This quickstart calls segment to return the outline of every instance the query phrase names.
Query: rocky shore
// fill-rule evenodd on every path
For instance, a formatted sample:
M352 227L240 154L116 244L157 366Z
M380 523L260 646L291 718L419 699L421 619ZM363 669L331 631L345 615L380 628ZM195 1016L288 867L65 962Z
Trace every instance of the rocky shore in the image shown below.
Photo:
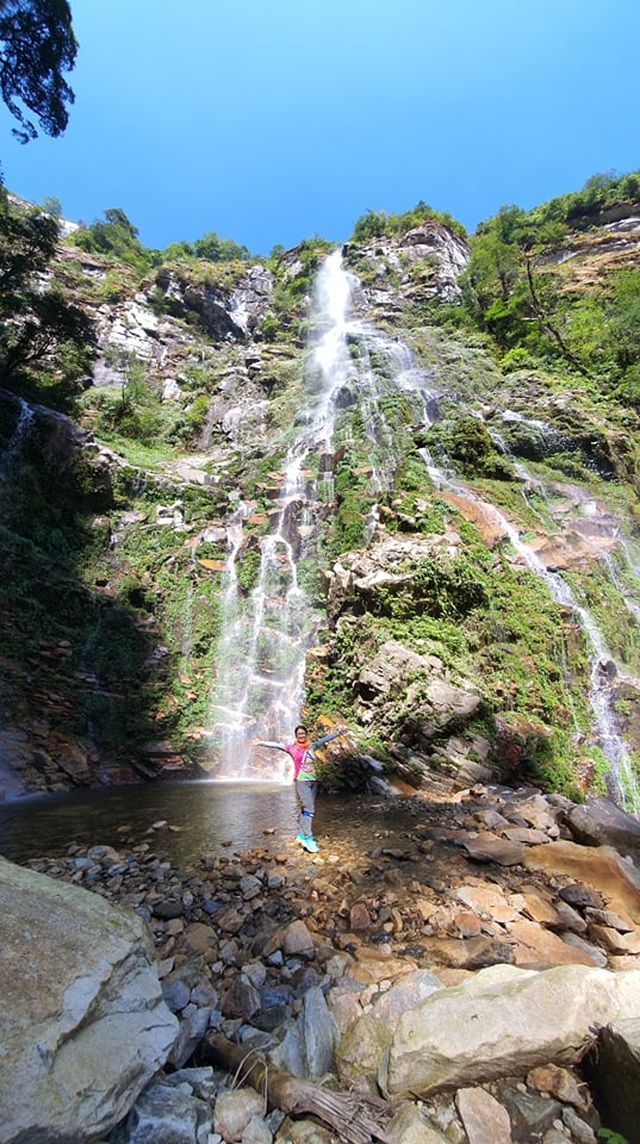
M381 1141L391 1144L511 1144L595 1144L596 1140L640 1141L640 873L640 823L605 799L584 807L538 791L479 786L445 796L433 789L403 800L407 829L387 832L365 855L354 841L325 844L315 857L265 831L259 845L239 854L228 847L203 855L198 868L181 872L163 857L162 836L172 823L155 823L153 835L137 839L123 832L122 848L69 846L66 857L31 860L30 870L85 889L137 916L153 940L162 1001L173 1016L169 1048L140 1091L122 1100L102 1093L101 1102L114 1101L108 1144L219 1144L223 1142L312 1144ZM96 1140L95 1126L76 1123L75 1135L49 1134L51 1142ZM11 1060L13 1100L23 1095L20 1055ZM27 1139L5 1128L4 1142ZM65 1040L64 1053L73 1054L73 1036Z

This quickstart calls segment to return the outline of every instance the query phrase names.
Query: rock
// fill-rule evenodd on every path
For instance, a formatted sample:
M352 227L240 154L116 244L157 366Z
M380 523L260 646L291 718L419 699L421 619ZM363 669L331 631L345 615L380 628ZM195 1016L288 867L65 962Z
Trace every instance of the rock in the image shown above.
M257 988L245 974L241 972L232 977L230 983L220 998L220 1007L225 1016L249 1019L261 1009L261 997Z
M494 862L503 866L509 866L522 864L525 851L524 844L500 838L490 832L480 832L474 835L460 836L457 841L459 845L468 853L469 857L478 862Z
M0 1104L3 1110L3 1143L39 1137L52 1142L72 1139L78 1144L108 1133L128 1112L138 1095L166 1060L179 1027L163 1000L156 971L153 942L145 923L135 915L77 887L58 882L0 859L0 916L2 920L0 1038L5 1047L0 1078Z
M634 866L623 860L616 850L608 846L588 847L560 839L541 846L533 846L526 849L523 861L526 868L566 874L595 889L607 897L609 907L618 912L627 913L635 922L640 924L640 875ZM597 907L602 906L602 900L595 899L587 904Z
M207 1144L212 1125L211 1109L209 1105L193 1096L162 1084L156 1084L143 1092L123 1122L113 1134L109 1144L147 1144L151 1141L162 1141L168 1144Z
M507 925L509 935L517 941L514 953L516 965L541 969L561 964L596 965L597 961L584 949L576 944L565 942L555 934L542 928L535 922L522 920Z
M560 1117L562 1109L557 1100L551 1100L536 1093L522 1092L511 1084L502 1083L497 1086L499 1099L508 1112L514 1138L518 1140L539 1140L547 1129L551 1128L556 1120Z
M263 1118L261 1116L253 1115L244 1130L242 1137L242 1144L272 1144L273 1138L273 1134Z
M243 1087L219 1093L216 1101L214 1113L214 1129L222 1136L225 1141L238 1142L243 1139L243 1134L253 1117L261 1117L264 1110L264 1100L253 1088Z
M427 1122L420 1108L415 1103L407 1102L402 1104L389 1123L386 1129L386 1137L393 1144L449 1144L448 1138Z
M623 1012L640 1015L640 973L612 974L605 970L580 966L559 966L539 973L501 964L481 971L460 986L437 992L400 1018L392 1040L387 1061L383 1061L378 1076L382 1090L393 1096L424 1094L445 1088L480 1083L503 1076L516 1075L547 1062L564 1063L573 1061L593 1035L593 1030L619 1018Z
M637 1015L631 1016L623 1015L601 1030L597 1043L585 1062L587 1075L593 1086L603 1118L607 1126L626 1136L629 1141L636 1140L640 1123L640 1019Z
M274 1063L303 1079L319 1079L333 1069L334 1055L339 1039L338 1028L327 1006L322 990L318 987L314 987L305 992L302 1010L294 1026L288 1030L282 1043L270 1054Z
M630 856L637 866L640 867L640 823L637 818L625 812L610 799L603 797L583 805L572 806L566 817L569 826L576 840L587 845L603 845L613 846L622 856Z
M456 1094L455 1102L470 1144L512 1144L509 1113L492 1095L480 1087L473 1088L460 1088Z
M380 1068L383 1057L389 1046L394 1033L388 1023L379 1019L372 1013L367 1013L352 1025L341 1039L336 1050L336 1068L341 1083L350 1087L364 1077L374 1077Z
M548 1093L557 1097L561 1102L571 1104L578 1108L586 1107L585 1097L581 1091L577 1081L570 1071L552 1063L532 1069L527 1075L526 1080L528 1086L542 1093Z

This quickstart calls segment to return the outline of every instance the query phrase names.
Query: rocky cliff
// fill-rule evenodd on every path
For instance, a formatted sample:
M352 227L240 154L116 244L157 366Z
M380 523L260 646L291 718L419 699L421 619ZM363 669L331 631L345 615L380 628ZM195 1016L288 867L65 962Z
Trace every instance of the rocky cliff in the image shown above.
M289 697L311 720L325 713L350 723L358 747L418 786L425 769L529 779L573 794L605 791L637 810L635 756L640 742L637 515L637 411L627 403L604 399L570 365L522 369L499 361L487 337L442 319L462 298L468 241L432 218L402 234L347 244L329 295L321 296L327 244L305 244L268 264L166 264L142 276L111 259L62 244L53 274L96 324L98 354L72 419L24 402L7 390L0 397L0 499L7 566L2 595L0 763L5 794L216 769L228 734L249 738L272 723L264 697L239 721L234 697L221 690L233 642L247 661L242 625L254 625L255 675L296 679ZM585 296L621 265L636 266L640 233L634 215L574 234L547 256L547 265L564 270L563 290ZM272 617L296 612L294 627L278 630L278 650L255 625L265 611ZM338 760L331 781L344 780Z

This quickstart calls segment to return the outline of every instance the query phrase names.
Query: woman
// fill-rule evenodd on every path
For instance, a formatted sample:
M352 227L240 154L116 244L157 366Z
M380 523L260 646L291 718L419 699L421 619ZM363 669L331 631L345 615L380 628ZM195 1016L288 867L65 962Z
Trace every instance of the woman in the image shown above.
M343 728L324 736L313 742L309 741L306 726L298 725L295 729L295 742L288 744L281 744L273 742L257 742L259 746L281 750L289 754L293 762L295 790L300 804L300 830L296 839L311 853L318 853L319 847L313 835L312 825L318 784L315 769L315 750L345 733Z

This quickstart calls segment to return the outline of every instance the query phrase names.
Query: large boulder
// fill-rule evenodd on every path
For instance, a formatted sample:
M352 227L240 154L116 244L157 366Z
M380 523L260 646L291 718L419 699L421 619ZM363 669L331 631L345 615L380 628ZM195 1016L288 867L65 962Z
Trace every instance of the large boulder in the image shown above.
M0 1098L3 1144L41 1140L51 1144L84 1144L108 1133L129 1110L146 1084L164 1064L178 1031L178 1023L163 1001L155 964L153 941L145 922L136 915L78 887L60 883L0 858L0 1043L1 1047Z
M481 971L459 986L437 991L401 1017L378 1075L380 1086L390 1096L423 1095L441 1090L480 1084L505 1075L521 1075L530 1069L549 1062L566 1063L576 1061L597 1030L622 1017L640 1017L640 970L618 974L602 969L567 964L539 972L500 964Z
M588 804L572 806L567 815L567 822L577 842L596 846L605 845L612 846L624 856L629 856L640 868L640 823L637 818L624 811L609 798L602 797Z

